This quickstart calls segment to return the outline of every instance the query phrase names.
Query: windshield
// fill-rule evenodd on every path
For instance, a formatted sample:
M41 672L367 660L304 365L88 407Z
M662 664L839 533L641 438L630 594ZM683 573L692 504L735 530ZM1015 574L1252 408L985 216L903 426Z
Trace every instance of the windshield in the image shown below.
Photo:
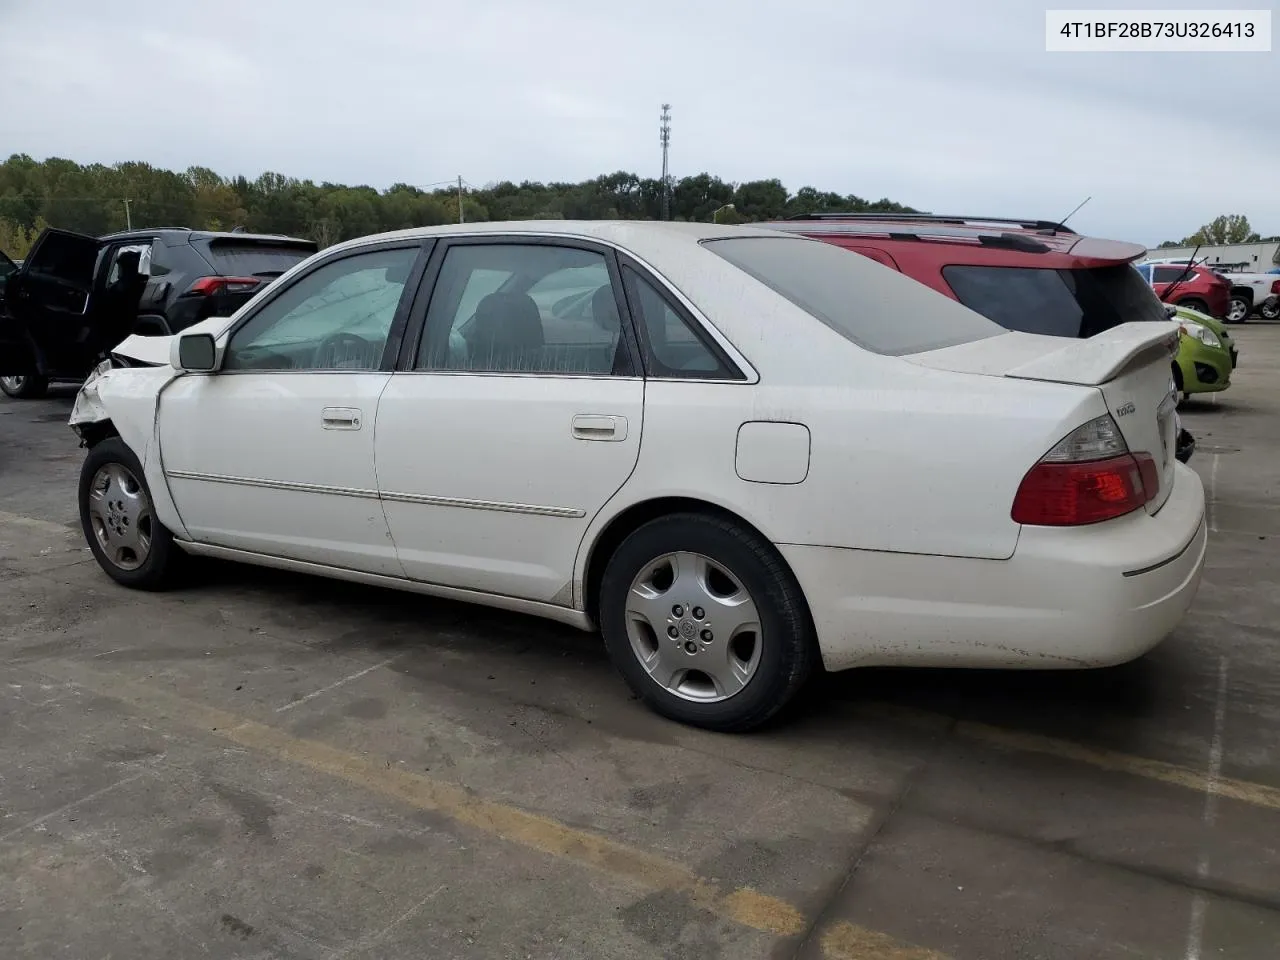
M895 270L878 264L861 255L821 241L787 237L747 237L704 241L702 245L744 271L858 346L877 353L894 356L929 351L994 336L1004 332L989 320Z
M1040 268L952 265L943 268L943 276L961 302L1009 330L1074 338L1087 338L1126 322L1169 320L1165 309L1139 270L1127 263L1102 267L1059 270Z

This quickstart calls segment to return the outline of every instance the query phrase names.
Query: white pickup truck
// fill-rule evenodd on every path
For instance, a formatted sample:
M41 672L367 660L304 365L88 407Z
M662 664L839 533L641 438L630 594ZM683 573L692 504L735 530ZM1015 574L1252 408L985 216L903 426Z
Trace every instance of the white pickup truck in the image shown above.
M1210 264L1203 260L1198 263L1208 267L1231 283L1230 304L1225 318L1226 323L1244 323L1255 313L1268 320L1280 319L1280 274L1250 272L1234 269L1232 264ZM1146 263L1188 263L1186 259L1171 259L1149 259Z

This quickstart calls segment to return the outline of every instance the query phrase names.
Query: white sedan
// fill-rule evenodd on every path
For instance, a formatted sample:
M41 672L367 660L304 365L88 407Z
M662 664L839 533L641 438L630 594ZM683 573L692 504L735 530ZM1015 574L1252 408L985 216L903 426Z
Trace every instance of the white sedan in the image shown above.
M1196 474L1176 461L1170 356L1178 344L1176 323L1131 323L1079 342L1009 331L895 271L832 245L766 230L695 224L555 221L442 226L368 237L331 247L295 267L229 318L207 320L172 338L130 337L82 388L71 423L89 448L78 490L84 533L101 567L122 585L160 588L186 554L225 558L502 607L601 632L614 663L637 694L665 716L718 730L746 730L772 717L814 671L881 665L1035 668L1091 668L1135 659L1170 634L1196 594L1206 550L1205 495Z

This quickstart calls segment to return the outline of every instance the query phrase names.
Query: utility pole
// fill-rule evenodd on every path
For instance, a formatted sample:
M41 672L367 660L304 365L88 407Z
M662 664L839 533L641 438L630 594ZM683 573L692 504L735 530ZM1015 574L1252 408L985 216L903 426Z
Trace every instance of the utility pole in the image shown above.
M665 102L662 106L660 133L660 141L662 149L662 220L670 220L670 186L668 157L670 138L670 104Z
M464 222L463 197L463 179L460 174L457 179L458 214L460 224Z
M127 225L127 230L132 230L130 206L131 200L126 198L123 202L125 208Z

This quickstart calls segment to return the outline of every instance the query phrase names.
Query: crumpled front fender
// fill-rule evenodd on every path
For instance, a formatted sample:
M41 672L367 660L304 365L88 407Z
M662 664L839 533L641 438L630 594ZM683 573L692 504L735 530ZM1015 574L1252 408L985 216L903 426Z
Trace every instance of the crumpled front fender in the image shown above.
M88 376L77 394L69 420L70 425L74 428L83 425L97 423L110 419L107 409L101 398L100 392L101 380L113 367L112 361L104 360Z
M179 539L190 539L170 494L167 481L164 475L158 442L158 416L160 393L179 373L170 366L121 367L108 360L102 362L83 383L77 395L68 423L82 440L96 441L93 425L108 423L142 463L145 477L157 517Z

